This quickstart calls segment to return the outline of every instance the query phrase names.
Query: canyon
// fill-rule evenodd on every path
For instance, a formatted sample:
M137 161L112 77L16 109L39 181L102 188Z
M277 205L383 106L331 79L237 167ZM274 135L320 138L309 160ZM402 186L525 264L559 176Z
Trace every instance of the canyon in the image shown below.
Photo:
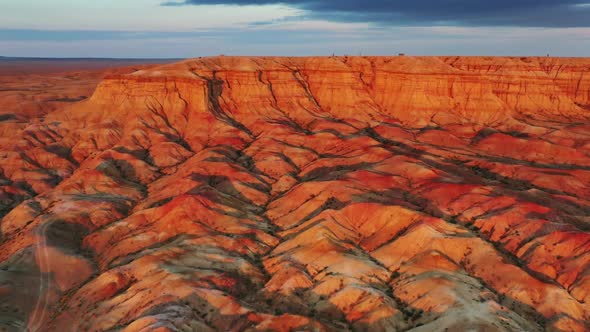
M590 322L590 59L538 57L346 57L242 57L221 56L190 59L172 63L46 73L0 75L0 331L589 331Z

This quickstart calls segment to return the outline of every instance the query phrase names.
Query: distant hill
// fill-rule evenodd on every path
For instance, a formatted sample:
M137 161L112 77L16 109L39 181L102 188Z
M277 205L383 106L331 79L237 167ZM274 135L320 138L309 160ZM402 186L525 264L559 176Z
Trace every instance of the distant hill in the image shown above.
M98 70L126 66L153 64L162 64L176 62L180 59L141 59L119 58L49 58L41 57L37 58L31 57L12 57L0 56L0 75L30 74L37 73L45 73L88 70Z

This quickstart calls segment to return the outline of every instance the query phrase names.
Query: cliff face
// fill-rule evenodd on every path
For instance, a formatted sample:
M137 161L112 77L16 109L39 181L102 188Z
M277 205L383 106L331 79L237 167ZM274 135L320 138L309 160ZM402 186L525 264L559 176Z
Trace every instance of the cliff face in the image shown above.
M182 95L195 99L195 90L205 89L198 96L215 94L225 108L237 117L251 118L253 114L276 113L278 109L303 119L312 112L345 119L355 119L369 124L373 120L391 116L407 125L419 126L454 123L474 123L485 125L511 123L510 119L528 117L539 119L587 119L590 106L590 79L584 76L589 73L590 59L455 57L444 58L388 57L369 58L357 57L305 58L278 58L220 57L191 60L146 71L140 71L128 77L115 77L105 80L95 95L94 100L108 103L131 91L130 105L147 95L161 98L169 91L179 91L175 101L182 103ZM204 110L208 108L196 100L188 107Z
M324 111L334 110L337 117L350 117L349 113L366 113L372 111L395 117L409 123L423 123L429 121L432 115L444 118L449 122L479 122L508 117L529 115L541 118L562 115L567 117L584 116L586 108L590 107L589 80L584 78L590 61L582 59L525 58L422 58L406 57L384 58L334 58L221 58L187 62L170 66L155 74L179 76L200 71L209 80L216 71L218 79L227 83L224 88L244 102L242 94L246 94L255 105L261 102L254 97L269 99L273 87L277 88L276 102L288 101L298 97L310 97L312 104L317 103ZM366 107L365 112L359 112L359 107ZM231 81L243 83L232 86Z
M31 119L7 117L1 121L0 232L0 326L16 330L96 331L255 330L382 331L405 330L578 331L590 330L590 112L590 60L545 58L385 57L277 58L249 57L220 57L197 59L105 77L91 98Z

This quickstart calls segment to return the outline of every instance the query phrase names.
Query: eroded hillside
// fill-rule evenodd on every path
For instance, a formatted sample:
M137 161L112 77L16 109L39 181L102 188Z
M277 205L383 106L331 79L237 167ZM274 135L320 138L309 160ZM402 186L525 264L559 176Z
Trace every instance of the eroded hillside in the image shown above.
M590 59L447 57L351 57L303 58L217 57L196 59L105 78L90 98L31 118L3 116L1 120L0 326L6 330L59 331L463 331L588 331L590 324Z

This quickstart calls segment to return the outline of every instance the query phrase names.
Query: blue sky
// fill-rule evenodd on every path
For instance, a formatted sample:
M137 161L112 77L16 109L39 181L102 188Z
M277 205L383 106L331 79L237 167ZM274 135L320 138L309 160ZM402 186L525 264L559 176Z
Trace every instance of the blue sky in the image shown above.
M107 57L178 58L221 54L234 55L313 55L346 54L383 55L401 52L423 55L527 55L590 56L590 0L410 0L180 0L0 0L0 56L74 57Z

